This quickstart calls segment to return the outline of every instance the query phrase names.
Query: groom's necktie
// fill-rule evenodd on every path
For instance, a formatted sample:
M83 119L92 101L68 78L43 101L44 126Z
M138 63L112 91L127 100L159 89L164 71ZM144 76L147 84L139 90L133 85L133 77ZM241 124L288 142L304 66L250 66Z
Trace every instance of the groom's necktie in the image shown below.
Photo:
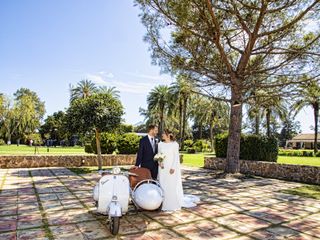
M153 150L154 153L155 151L155 149L154 138L151 138L151 143Z

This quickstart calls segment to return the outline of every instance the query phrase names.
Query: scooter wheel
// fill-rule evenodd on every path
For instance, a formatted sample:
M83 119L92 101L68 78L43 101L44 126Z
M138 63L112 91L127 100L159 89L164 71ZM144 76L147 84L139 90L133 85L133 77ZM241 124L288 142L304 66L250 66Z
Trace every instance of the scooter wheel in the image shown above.
M110 231L112 235L117 235L119 231L120 221L120 217L111 217L110 222Z

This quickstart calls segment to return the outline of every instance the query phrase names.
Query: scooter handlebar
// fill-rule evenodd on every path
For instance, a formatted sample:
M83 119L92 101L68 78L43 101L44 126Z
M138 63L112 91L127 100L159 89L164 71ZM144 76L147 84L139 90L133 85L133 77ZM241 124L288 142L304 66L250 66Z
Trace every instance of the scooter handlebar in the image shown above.
M119 174L131 176L135 176L138 177L139 175L134 173L128 172L123 172L123 171ZM105 173L109 174L113 174L111 170L100 170L97 172L101 175Z

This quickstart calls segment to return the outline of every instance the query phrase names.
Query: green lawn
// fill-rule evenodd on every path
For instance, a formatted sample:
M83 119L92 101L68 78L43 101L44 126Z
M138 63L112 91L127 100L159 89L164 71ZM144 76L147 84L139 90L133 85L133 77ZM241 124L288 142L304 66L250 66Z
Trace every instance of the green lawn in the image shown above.
M293 164L305 165L316 166L320 166L320 157L305 157L287 156L278 156L278 163Z
M86 154L83 147L75 146L77 147L51 147L49 148L49 152L47 152L47 147L38 147L39 151L39 154L45 155L57 155L61 154L70 155L75 154L73 155L80 154ZM32 147L24 145L16 146L18 145L11 145L9 146L5 145L1 145L0 148L0 155L33 155L35 151L35 147Z
M57 155L61 154L67 155L88 154L84 152L84 148L76 146L78 147L51 147L47 153L47 147L39 147L39 155ZM307 165L316 166L320 166L320 157L307 157L285 156L278 156L278 163L295 164ZM0 148L0 155L33 155L36 148L23 145L18 146L14 145L8 146L3 144ZM203 167L204 163L204 156L209 156L213 154L207 153L199 153L193 154L181 153L184 155L184 159L183 164L187 166Z
M279 155L277 163L292 164L308 165L312 166L320 166L320 157L305 157L285 156L280 156ZM189 154L183 153L184 157L182 158L184 159L183 164L188 166L203 167L204 163L204 156L210 156L210 154L202 153L193 154Z
M202 153L191 154L183 153L183 165L189 166L202 167L204 166L204 156L210 156L210 154L206 154Z

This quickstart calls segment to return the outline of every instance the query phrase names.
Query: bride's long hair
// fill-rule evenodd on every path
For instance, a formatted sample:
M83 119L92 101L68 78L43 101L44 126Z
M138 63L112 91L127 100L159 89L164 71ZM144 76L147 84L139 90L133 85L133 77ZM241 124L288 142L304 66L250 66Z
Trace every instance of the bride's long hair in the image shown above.
M165 129L164 132L168 137L169 135L170 140L172 141L176 141L176 139L172 131L171 131L167 129Z

